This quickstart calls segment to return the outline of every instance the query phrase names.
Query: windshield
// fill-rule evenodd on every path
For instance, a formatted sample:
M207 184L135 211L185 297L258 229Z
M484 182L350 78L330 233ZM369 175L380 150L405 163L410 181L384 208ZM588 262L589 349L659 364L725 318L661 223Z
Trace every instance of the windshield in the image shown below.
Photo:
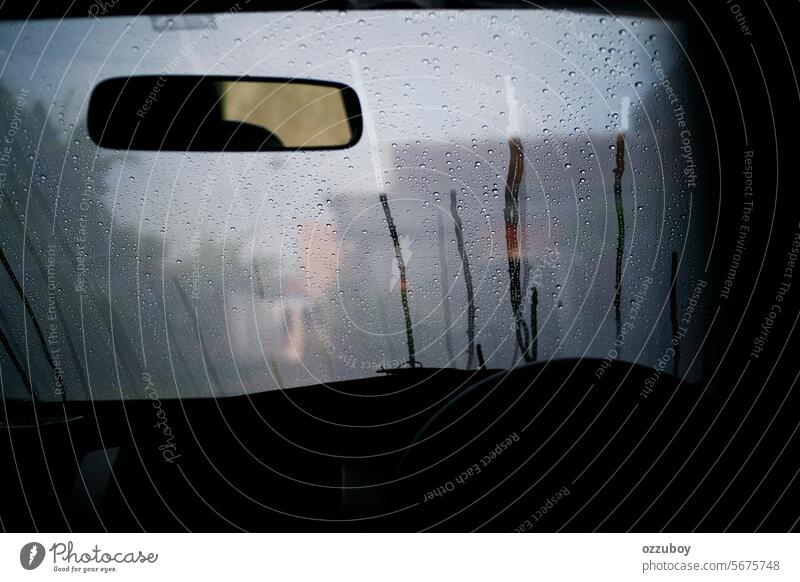
M656 20L534 10L320 12L239 14L234 10L213 16L88 18L0 23L1 170L0 362L4 397L49 400L145 398L153 388L160 398L224 396L375 376L377 370L408 366L505 369L531 361L575 357L627 360L698 379L706 321L703 309L710 242L698 166L699 138L689 132L695 75L684 57L681 25ZM364 113L364 135L353 148L328 151L242 153L119 151L100 148L88 138L86 115L92 87L111 77L181 74L325 79L354 87Z

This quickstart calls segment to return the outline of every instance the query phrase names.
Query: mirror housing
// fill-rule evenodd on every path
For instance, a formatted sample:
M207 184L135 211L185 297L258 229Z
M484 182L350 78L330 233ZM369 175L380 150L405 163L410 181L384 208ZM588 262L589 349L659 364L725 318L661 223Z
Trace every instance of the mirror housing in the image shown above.
M343 84L325 81L278 78L155 75L113 78L102 81L92 92L88 113L89 136L99 146L118 150L240 152L318 150L339 149L355 146L362 134L361 108L355 90Z

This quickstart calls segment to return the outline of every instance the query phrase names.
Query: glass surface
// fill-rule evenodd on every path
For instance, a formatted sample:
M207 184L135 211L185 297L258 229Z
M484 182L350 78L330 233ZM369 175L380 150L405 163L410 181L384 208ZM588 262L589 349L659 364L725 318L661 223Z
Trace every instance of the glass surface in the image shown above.
M346 105L339 87L301 83L282 83L229 81L220 83L222 117L227 121L250 123L270 130L278 137L283 145L288 148L345 146L352 141L353 137Z
M477 343L491 369L518 365L533 354L531 327L536 331L535 358L616 357L672 371L673 312L684 330L678 371L689 379L699 378L708 291L704 286L710 243L698 137L688 133L695 95L694 74L683 53L679 23L538 10L239 13L174 19L166 30L145 16L0 23L1 246L8 268L0 272L0 327L39 399L145 399L155 386L159 398L224 396L373 376L379 368L409 365L409 315L415 364L429 367L477 365ZM161 74L251 76L327 79L354 87L365 113L364 136L352 149L259 154L114 151L97 147L88 137L86 115L90 90L107 77ZM3 394L12 399L29 397L23 380L7 350L0 349ZM615 311L619 212L624 220L618 320ZM618 208L613 191L620 144L625 147ZM673 252L678 259L676 298L670 299ZM537 304L535 323L530 316L534 286ZM244 112L230 105L231 119L241 119ZM387 211L395 228L396 242L387 223Z

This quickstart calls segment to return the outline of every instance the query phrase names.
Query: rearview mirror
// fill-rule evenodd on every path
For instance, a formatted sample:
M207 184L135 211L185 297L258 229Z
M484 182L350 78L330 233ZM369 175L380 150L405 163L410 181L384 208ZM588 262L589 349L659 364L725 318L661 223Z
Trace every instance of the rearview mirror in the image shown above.
M88 111L89 137L100 146L114 149L180 151L223 151L248 152L347 148L358 142L362 132L361 111L357 95L352 88L336 82L290 79L206 76L138 76L104 80L93 90Z

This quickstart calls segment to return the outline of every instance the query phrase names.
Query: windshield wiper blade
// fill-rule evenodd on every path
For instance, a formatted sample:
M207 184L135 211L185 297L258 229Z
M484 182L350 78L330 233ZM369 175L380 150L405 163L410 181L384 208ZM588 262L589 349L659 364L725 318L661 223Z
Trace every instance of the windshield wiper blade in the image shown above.
M38 339L50 367L55 371L56 367L49 350L43 333L31 305L28 300L1 247L0 248L0 262L8 274L18 294L23 301L25 309L32 320L33 326ZM29 390L33 397L33 387L26 375L25 378ZM3 337L4 347L8 346L7 351L11 348L4 335ZM62 400L66 400L65 390L61 392ZM15 357L14 361L18 363Z
M23 384L31 396L33 400L38 400L35 394L31 383L26 373L22 367L15 353L3 331L0 328L0 343L10 358L14 366L23 382Z

